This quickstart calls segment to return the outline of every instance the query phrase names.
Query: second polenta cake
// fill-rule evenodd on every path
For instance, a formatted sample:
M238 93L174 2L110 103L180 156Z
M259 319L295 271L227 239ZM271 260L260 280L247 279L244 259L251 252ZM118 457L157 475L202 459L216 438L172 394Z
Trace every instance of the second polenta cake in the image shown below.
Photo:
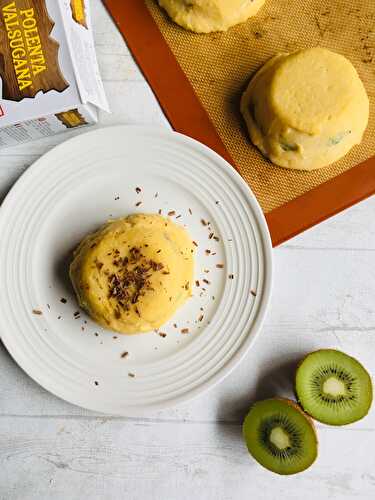
M356 70L349 60L343 56L323 48L313 48L288 54L279 54L266 63L252 79L242 98L241 110L247 125L252 142L276 165L292 169L311 170L326 166L338 160L350 151L353 146L360 143L368 123L369 115L369 100L363 84Z

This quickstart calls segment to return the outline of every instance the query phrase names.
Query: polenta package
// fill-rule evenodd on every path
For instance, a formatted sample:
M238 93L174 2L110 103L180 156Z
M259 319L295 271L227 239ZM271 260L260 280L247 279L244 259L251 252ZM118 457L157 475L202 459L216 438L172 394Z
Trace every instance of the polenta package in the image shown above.
M90 10L88 0L0 0L0 149L54 134L76 127L97 123L99 108L108 111L108 106L98 68L95 52L90 19Z

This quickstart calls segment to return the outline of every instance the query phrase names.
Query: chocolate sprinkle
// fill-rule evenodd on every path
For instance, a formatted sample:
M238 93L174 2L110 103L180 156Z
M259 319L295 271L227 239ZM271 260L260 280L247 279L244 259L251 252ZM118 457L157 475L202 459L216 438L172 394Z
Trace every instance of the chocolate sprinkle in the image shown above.
M129 353L126 351L121 354L121 358L123 358L127 357Z
M224 265L222 264L218 264L217 263L216 268L221 269L225 268L224 267Z
M250 290L252 291L250 292L252 296L256 297L257 294L256 293L254 290Z
M168 216L173 216L177 213L173 210L168 212Z
M185 334L189 333L189 329L187 328L185 328L180 331L182 332L180 333Z
M60 299L60 301L61 303L66 304L67 303L67 299L63 297Z
M136 187L135 190L138 195L142 190L140 187Z
M229 274L228 278L232 280L234 279L234 275L233 274Z
M121 316L120 308L126 311L130 310L131 305L136 305L140 297L144 296L147 290L152 290L150 278L154 272L162 271L164 265L151 259L147 259L141 252L141 248L133 247L129 250L129 256L123 257L118 256L115 262L117 267L116 272L108 276L109 294L109 298L115 298L119 307L115 311L116 318ZM140 316L139 309L135 306L135 313ZM162 273L169 273L167 270Z
M166 333L160 332L158 334L160 337L164 338L168 335Z
M41 310L34 309L33 308L32 313L36 315L41 315L43 314Z

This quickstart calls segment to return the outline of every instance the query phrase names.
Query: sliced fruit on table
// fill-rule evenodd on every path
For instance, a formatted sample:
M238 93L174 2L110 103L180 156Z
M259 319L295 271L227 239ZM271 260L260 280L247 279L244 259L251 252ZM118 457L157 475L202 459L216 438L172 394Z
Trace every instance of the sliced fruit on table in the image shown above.
M373 395L372 382L369 374L366 370L357 360L342 352L331 349L315 351L306 356L300 364L296 373L296 391L299 402L305 411L318 421L332 425L345 425L362 419L368 412L371 406Z
M316 460L318 449L318 442L313 422L299 407L295 402L287 399L269 399L258 402L253 405L245 419L243 426L243 435L250 454L262 465L269 470L282 475L296 474L308 468Z

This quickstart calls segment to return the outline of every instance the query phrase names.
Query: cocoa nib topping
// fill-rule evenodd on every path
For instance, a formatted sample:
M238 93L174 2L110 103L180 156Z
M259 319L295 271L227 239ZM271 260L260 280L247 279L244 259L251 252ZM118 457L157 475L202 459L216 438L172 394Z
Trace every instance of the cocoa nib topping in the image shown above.
M114 251L116 257L113 263L116 268L115 272L107 277L108 281L109 297L116 299L117 305L114 311L116 319L121 318L121 311L129 311L133 304L136 315L141 316L137 305L141 296L144 296L147 291L153 290L150 279L153 274L157 272L161 272L168 275L168 271L164 270L164 265L151 259L147 259L142 253L140 248L136 247L132 247L129 251L129 256L121 257L118 250Z
M98 261L97 259L95 262L95 264L96 266L99 271L102 269L103 265L103 263Z

